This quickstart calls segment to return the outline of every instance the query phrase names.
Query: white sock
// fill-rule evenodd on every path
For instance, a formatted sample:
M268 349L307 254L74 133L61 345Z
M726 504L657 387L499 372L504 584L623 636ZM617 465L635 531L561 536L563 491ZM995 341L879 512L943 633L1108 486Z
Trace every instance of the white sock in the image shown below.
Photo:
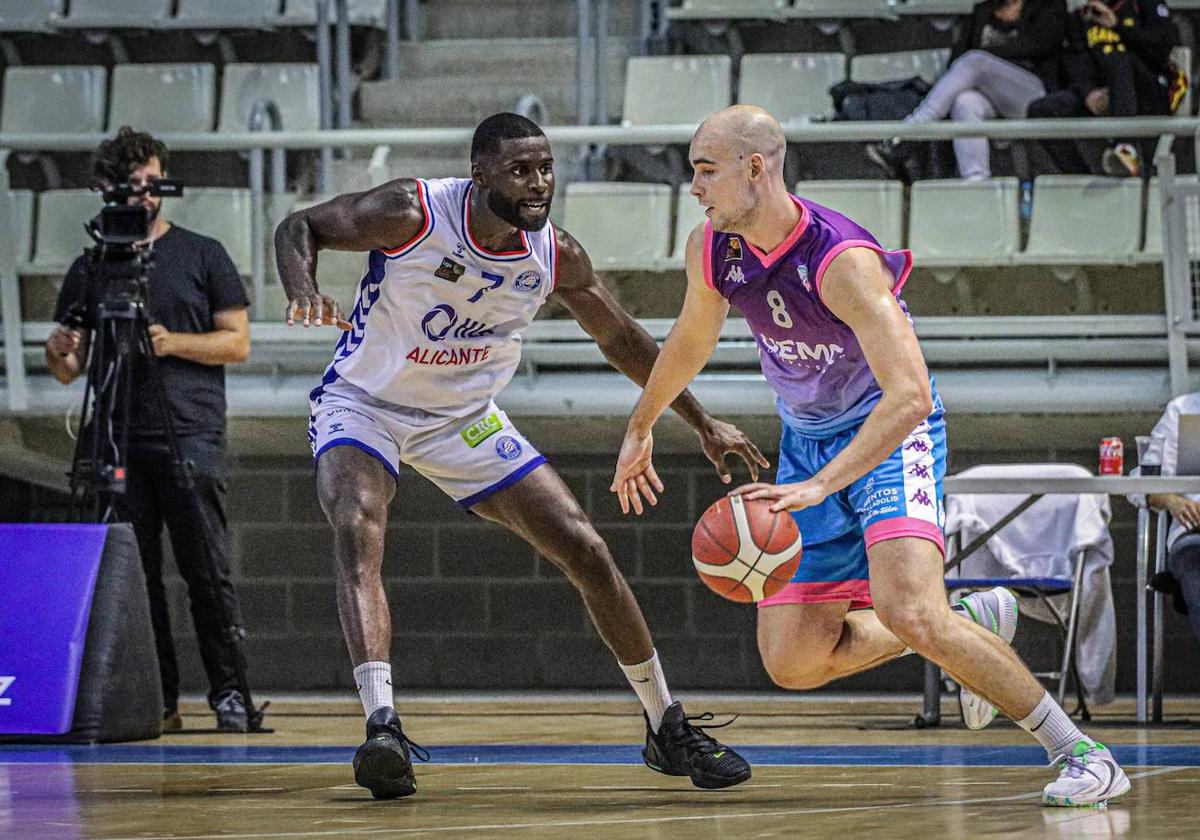
M353 673L365 714L369 718L374 711L381 707L393 707L393 692L390 663L381 661L367 661L354 668Z
M657 653L655 650L650 659L638 664L630 665L619 665L645 708L652 731L657 732L660 726L664 712L673 702L666 684Z
M1070 751L1079 740L1089 740L1075 725L1071 719L1047 691L1039 703L1028 716L1015 722L1021 727L1032 734L1046 750L1049 757L1052 758Z

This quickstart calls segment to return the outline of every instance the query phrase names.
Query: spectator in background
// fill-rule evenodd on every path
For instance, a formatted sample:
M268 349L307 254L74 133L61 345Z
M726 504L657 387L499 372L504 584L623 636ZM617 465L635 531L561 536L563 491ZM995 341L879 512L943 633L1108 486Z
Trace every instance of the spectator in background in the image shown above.
M925 123L946 119L968 122L997 118L1024 118L1029 104L1045 95L1057 83L1059 56L1069 18L1065 0L985 0L974 6L969 23L959 34L951 54L951 64L919 106L903 120L907 123ZM967 179L982 179L991 176L988 138L956 138L953 143L960 175ZM912 157L912 145L893 139L867 146L867 154L889 177L905 179L906 161Z
M1169 59L1176 35L1166 3L1137 0L1090 0L1070 16L1062 59L1063 87L1029 104L1029 118L1104 116L1117 117L1167 115L1176 110L1186 90L1187 78L1173 68ZM1104 143L1087 141L1052 141L1044 144L1056 164L1063 172L1080 172L1098 169L1111 176L1124 177L1141 175L1141 156L1133 140L1121 140L1103 150Z
M1155 575L1154 588L1174 594L1177 608L1186 607L1196 639L1200 642L1200 494L1185 495L1169 493L1127 497L1137 507L1149 506L1153 510L1170 512L1172 519L1167 539L1168 551L1167 566L1170 576ZM1146 464L1160 464L1163 477L1177 475L1179 416L1185 414L1200 414L1200 392L1193 392L1176 398L1168 404L1164 413L1151 432L1151 441L1141 460ZM1140 475L1142 464L1133 472Z

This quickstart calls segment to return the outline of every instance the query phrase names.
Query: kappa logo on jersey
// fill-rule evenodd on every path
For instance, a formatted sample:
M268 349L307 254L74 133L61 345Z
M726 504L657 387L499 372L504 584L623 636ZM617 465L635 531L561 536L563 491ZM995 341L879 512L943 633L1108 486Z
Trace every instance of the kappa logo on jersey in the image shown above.
M739 265L731 265L724 279L724 283L732 285L737 285L745 282L745 276L743 271Z
M743 251L740 239L732 237L728 240L726 252L724 257L725 261L741 260L743 256Z
M495 330L486 324L467 317L460 324L458 315L454 308L448 304L438 304L426 314L422 320L422 330L428 339L435 342L443 340L449 335L455 338L473 338L491 335Z
M498 413L493 412L481 420L460 431L460 435L470 448L474 448L489 437L502 429L504 424Z
M811 345L806 342L790 339L776 340L760 333L758 338L761 346L769 353L786 363L802 363L808 361L823 361L827 365L831 364L844 353L844 347L832 343Z
M441 266L434 272L435 277L455 283L464 275L466 270L464 265L456 262L448 257L442 260Z
M542 280L542 276L537 271L526 271L519 275L515 280L513 285L517 290L528 292L536 291L540 287Z
M797 271L800 281L805 289L810 292L812 291L812 285L809 276L807 265L801 265L797 267Z
M522 453L522 448L519 442L511 436L505 435L497 440L495 444L495 449L498 455L505 460L511 461L520 457Z

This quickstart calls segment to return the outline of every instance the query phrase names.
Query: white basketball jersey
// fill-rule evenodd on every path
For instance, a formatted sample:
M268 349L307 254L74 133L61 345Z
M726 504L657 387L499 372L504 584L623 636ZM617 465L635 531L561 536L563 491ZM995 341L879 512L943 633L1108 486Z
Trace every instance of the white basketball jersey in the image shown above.
M342 335L321 385L343 379L375 398L394 405L450 415L469 411L493 398L510 380L519 364L522 332L554 287L557 251L554 228L549 222L538 232L521 232L522 249L510 252L492 253L473 241L469 232L469 207L473 185L470 179L419 179L416 183L425 218L424 228L408 242L393 249L372 251L349 322L354 326Z

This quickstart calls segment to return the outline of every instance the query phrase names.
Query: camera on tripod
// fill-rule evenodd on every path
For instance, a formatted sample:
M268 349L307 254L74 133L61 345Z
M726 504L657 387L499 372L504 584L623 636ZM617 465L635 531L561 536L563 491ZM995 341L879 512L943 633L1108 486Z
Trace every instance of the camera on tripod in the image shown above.
M134 244L148 239L151 220L149 211L139 203L128 203L129 198L148 195L159 197L182 197L184 186L180 180L154 179L138 187L127 182L100 187L105 205L99 214L88 223L87 229L93 240L102 245L118 249L131 249Z

